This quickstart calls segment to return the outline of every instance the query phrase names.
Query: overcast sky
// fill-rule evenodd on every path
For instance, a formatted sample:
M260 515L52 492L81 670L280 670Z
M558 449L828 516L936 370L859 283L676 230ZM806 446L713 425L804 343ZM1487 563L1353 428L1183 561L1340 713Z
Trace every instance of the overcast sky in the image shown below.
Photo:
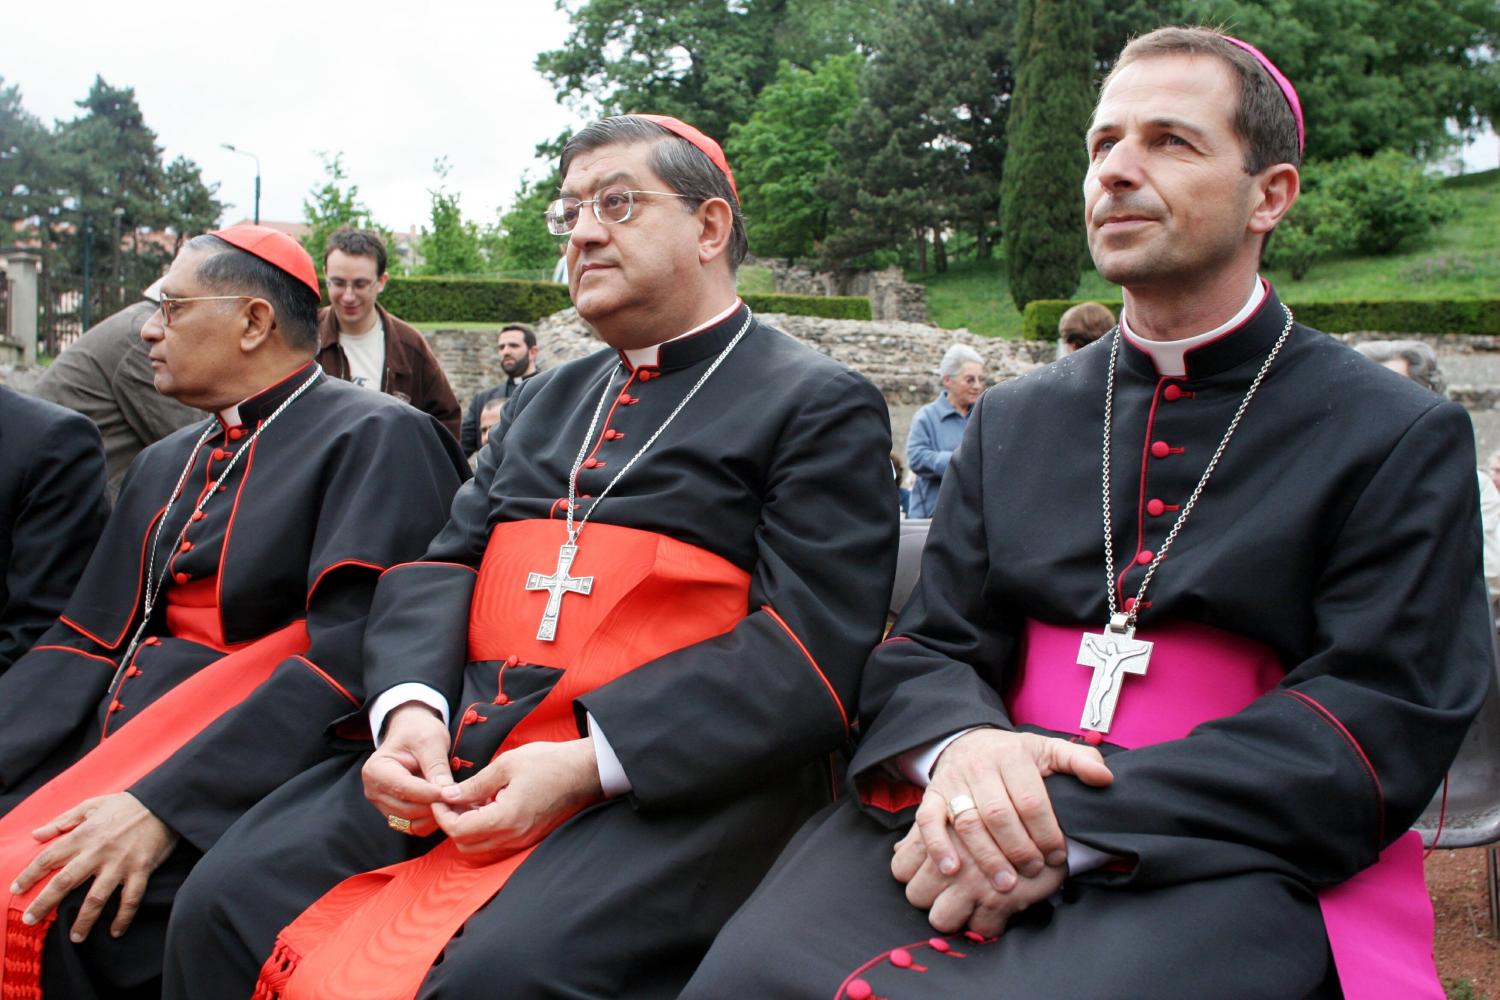
M115 86L133 86L145 118L170 159L180 154L197 161L207 182L219 182L227 223L251 216L255 163L220 148L226 141L261 157L263 220L301 221L304 196L324 177L318 151L343 152L345 169L379 222L396 230L427 223L433 158L445 155L452 168L447 185L460 193L465 216L487 224L512 197L523 172L541 173L534 146L579 123L532 67L537 53L562 46L569 24L550 0L362 0L340 4L323 0L230 2L54 0L11 11L0 34L0 77L21 87L23 106L46 122L74 117L96 73Z
M46 122L72 117L97 73L114 86L133 86L148 125L155 130L169 160L180 154L195 160L226 206L226 223L251 216L255 164L220 147L226 142L260 155L263 220L301 221L303 199L324 178L318 151L343 152L345 169L379 222L397 231L427 223L433 158L446 155L452 169L447 184L460 194L465 217L487 224L510 201L523 172L541 173L534 145L580 123L579 117L557 104L552 89L532 68L537 53L562 46L569 22L550 0L360 0L341 4L323 0L260 0L254 4L203 0L142 0L136 3L56 0L27 3L23 18L13 11L0 35L0 77L21 87L24 106ZM1491 132L1465 155L1471 170L1500 166L1500 146Z

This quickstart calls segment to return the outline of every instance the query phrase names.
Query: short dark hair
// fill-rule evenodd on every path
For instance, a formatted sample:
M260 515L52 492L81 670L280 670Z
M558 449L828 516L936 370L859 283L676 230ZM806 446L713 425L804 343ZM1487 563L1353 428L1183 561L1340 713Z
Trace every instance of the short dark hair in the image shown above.
M1253 175L1274 164L1285 163L1300 166L1302 158L1295 117L1285 95L1269 73L1254 56L1225 39L1220 32L1201 26L1160 28L1131 40L1122 51L1100 88L1100 94L1123 68L1142 59L1171 55L1212 55L1227 63L1236 77L1240 97L1231 123L1245 147L1244 171Z
M328 257L336 250L351 256L364 256L373 257L377 264L377 278L386 273L388 257L385 243L376 232L345 226L334 231L326 240L323 263L326 270Z
M1096 302L1085 302L1071 307L1062 314L1058 326L1060 339L1080 347L1086 346L1098 339L1115 326L1116 322L1114 314L1105 306Z
M537 346L537 341L536 336L532 328L527 324L519 322L512 322L504 325L499 332L502 333L512 330L520 331L528 348L532 348Z
M314 352L318 344L317 319L320 296L301 280L262 259L215 236L206 234L194 238L185 245L187 249L211 253L198 266L196 278L218 291L264 298L270 304L286 345L298 351Z
M740 204L726 176L703 151L660 125L637 116L623 115L601 119L586 126L569 139L560 157L560 173L565 179L572 159L579 154L609 145L643 143L653 143L649 161L651 168L672 191L687 196L681 200L690 211L711 198L720 198L728 203L732 212L732 229L729 249L731 271L735 270L748 254L748 245Z

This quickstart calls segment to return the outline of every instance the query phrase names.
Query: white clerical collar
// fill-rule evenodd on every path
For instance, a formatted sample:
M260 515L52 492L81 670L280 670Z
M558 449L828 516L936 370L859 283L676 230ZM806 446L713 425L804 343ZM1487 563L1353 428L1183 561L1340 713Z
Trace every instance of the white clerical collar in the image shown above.
M239 414L239 404L235 404L218 412L218 416L223 426L227 428L234 427L241 425L242 421Z
M1180 378L1186 376L1186 354L1240 327L1259 307L1267 295L1267 286L1257 274L1248 300L1238 312L1226 322L1204 333L1180 340L1162 341L1143 338L1131 330L1122 312L1120 329L1127 342L1150 356L1160 376Z
M726 309L710 319L679 335L670 338L657 344L642 348L628 349L621 352L632 368L653 367L658 365L660 345L695 335L724 321L742 306L742 300L736 296L735 301Z

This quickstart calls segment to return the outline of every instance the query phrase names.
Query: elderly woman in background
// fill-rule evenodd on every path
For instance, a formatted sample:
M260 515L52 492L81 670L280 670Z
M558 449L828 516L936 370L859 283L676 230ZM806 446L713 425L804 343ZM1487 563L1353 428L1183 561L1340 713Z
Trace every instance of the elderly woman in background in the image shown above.
M970 411L986 386L983 360L977 352L966 345L956 344L947 349L939 367L944 392L934 401L924 406L915 414L907 441L907 462L915 477L909 504L909 517L926 518L932 515L943 476L953 453L960 444Z

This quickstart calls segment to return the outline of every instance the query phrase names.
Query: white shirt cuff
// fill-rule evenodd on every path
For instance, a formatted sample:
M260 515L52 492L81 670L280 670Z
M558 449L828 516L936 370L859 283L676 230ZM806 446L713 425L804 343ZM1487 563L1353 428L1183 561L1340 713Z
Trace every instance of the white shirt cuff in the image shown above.
M631 793L633 787L609 741L602 730L598 728L592 715L586 712L588 734L592 740L602 789L607 798L614 798Z
M895 771L904 779L920 788L926 788L930 782L931 773L939 757L946 748L959 738L981 727L972 727L934 741L923 747L914 748L899 755L894 760Z
M1068 876L1076 876L1098 868L1115 859L1115 856L1066 837Z
M368 712L372 736L376 745L380 744L383 725L390 712L404 704L415 702L429 706L437 712L446 726L449 720L449 709L445 698L430 686L417 682L408 682L396 685L382 693L372 702Z

